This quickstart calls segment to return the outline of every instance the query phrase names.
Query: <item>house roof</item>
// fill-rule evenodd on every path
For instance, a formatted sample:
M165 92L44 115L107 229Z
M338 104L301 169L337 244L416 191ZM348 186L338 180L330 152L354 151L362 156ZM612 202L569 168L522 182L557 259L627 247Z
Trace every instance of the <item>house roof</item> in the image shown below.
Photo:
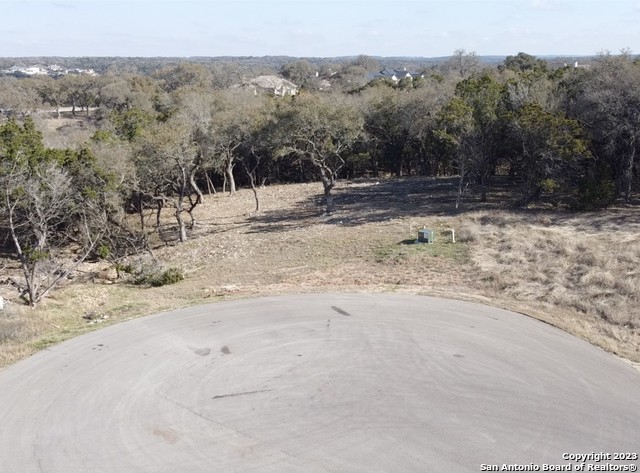
M400 79L408 76L415 77L420 77L423 75L418 72L405 69L395 69L393 70L385 68L378 72L368 74L368 79L373 80L379 78L384 78L393 79L393 78Z
M248 83L255 85L262 88L275 89L283 88L294 89L294 90L298 88L295 84L287 80L274 75L262 75L249 80Z

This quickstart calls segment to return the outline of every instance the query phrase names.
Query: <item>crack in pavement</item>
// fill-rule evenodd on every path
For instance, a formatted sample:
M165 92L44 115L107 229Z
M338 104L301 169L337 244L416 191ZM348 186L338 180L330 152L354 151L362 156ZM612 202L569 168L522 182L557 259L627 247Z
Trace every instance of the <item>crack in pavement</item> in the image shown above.
M246 392L232 393L220 395L212 396L211 400L212 399L218 399L222 398L240 396L259 393L273 391L273 389L265 389L261 390L249 391Z
M211 423L234 432L243 437L250 440L263 447L272 450L277 451L288 457L299 461L301 459L294 455L285 451L280 448L270 445L265 442L260 440L237 429L228 426L222 423L209 418L199 413L193 409L165 395L159 394L162 398L204 420ZM262 390L244 393L231 394L231 396L237 395L250 394L258 392L272 391L272 389ZM330 473L330 470L314 463L313 467L319 467L325 472ZM306 458L304 461L309 462Z

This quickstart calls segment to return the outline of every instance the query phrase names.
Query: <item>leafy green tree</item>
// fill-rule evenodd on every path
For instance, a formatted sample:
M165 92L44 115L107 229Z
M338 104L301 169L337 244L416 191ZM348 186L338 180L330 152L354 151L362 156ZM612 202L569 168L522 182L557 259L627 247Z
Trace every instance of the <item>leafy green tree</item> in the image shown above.
M368 88L365 99L367 102L364 126L370 140L372 162L374 174L378 174L379 165L394 172L396 176L402 176L406 161L406 154L409 138L408 120L406 115L408 110L407 95L396 90L383 87Z
M154 74L155 78L160 81L162 88L169 93L173 93L184 87L193 87L206 90L211 88L212 80L211 73L203 65L189 62L182 62L174 66L168 66Z
M113 130L118 137L124 140L132 141L142 133L144 129L152 125L156 120L154 114L137 108L132 108L120 111L113 110L109 113L108 117L113 127Z
M449 82L440 82L427 78L422 86L412 91L406 96L404 117L409 134L409 148L414 154L422 175L438 175L445 172L448 164L448 156L445 150L441 148L441 143L435 134L438 127L437 118L437 113L452 97L454 91Z
M72 105L72 114L76 115L76 106L85 111L86 116L89 116L91 107L97 106L99 102L99 91L100 89L99 78L91 76L81 75L67 75L58 80L61 89L67 98L68 104Z
M363 131L363 118L354 105L345 97L338 98L334 96L322 94L314 95L308 94L299 97L288 106L281 109L277 118L278 122L279 156L294 155L312 165L316 171L323 185L326 214L332 213L335 208L331 192L338 180L341 171L351 156L355 145L361 139Z
M517 174L522 180L522 198L518 205L526 206L540 197L543 192L567 191L576 185L583 176L581 174L584 162L590 155L584 132L578 122L558 113L547 112L539 104L529 103L509 115L509 134L514 143L513 149L516 153L514 160Z
M240 156L239 160L248 178L256 203L255 212L261 212L261 202L258 190L258 185L263 186L268 176L269 169L274 159L274 148L277 146L274 142L274 135L277 135L276 114L275 101L271 100L266 100L259 106L254 109L253 118L240 151Z
M438 128L434 135L440 141L440 146L452 159L455 165L458 176L458 189L455 208L459 208L468 177L475 163L482 159L476 144L476 128L473 116L473 108L459 97L454 97L438 111L437 118Z
M505 68L513 71L522 72L529 71L546 73L548 70L547 62L541 59L536 58L536 57L520 51L516 56L507 56L504 61L503 66Z
M298 60L285 64L281 69L281 74L287 79L299 86L306 86L307 82L315 77L316 69L312 64L305 60Z
M129 110L136 109L149 113L153 113L157 112L157 104L160 99L165 93L160 87L157 81L150 77L128 74L121 75L107 75L102 77L98 95L100 105L110 111L125 112Z
M267 96L256 96L243 90L228 90L215 93L215 102L210 132L212 136L213 152L224 174L226 183L229 187L229 194L236 194L236 181L234 170L241 157L242 146L249 142L257 122L260 121L269 100Z
M12 77L0 77L0 114L11 117L26 117L31 113L37 110L42 103L35 86L36 82L26 79L19 79Z
M486 200L486 196L489 179L493 172L495 167L501 141L501 107L503 103L503 86L487 73L483 75L466 79L457 84L454 98L438 113L438 121L440 128L439 136L444 142L456 148L455 156L460 177L458 197L456 207L457 209L464 187L464 181L471 174L480 185L482 201Z
M363 87L367 82L367 73L381 69L379 64L374 58L362 55L355 59L347 62L340 66L332 77L334 83L337 88L347 91L354 91Z
M199 165L198 180L206 183L208 193L213 195L216 191L212 179L213 174L222 173L222 165L216 153L216 144L213 132L213 123L217 108L217 100L216 93L203 94L197 89L187 89L180 95L176 105L177 110L176 114L185 125L190 127L193 143L196 150Z
M541 106L548 111L558 111L561 107L563 96L559 89L559 84L557 79L543 72L530 70L522 72L517 71L505 70L503 77L505 78L504 95L505 107L509 110L515 110L529 103L535 103Z
M56 111L56 118L60 118L60 107L65 105L68 99L67 94L63 87L61 87L60 83L51 78L45 78L37 88L38 92L43 104L47 104L54 107Z
M600 160L604 160L614 171L617 192L624 196L625 201L630 202L633 189L640 173L638 158L640 147L640 66L627 51L619 55L604 54L598 58L593 68L581 75L575 85L577 92L573 94L569 107L573 115L588 127L590 133L595 154Z
M167 206L173 209L178 229L180 243L187 240L187 225L184 214L188 214L190 218L189 228L193 228L196 223L193 211L201 201L201 193L196 182L196 175L200 168L200 160L193 139L191 127L177 116L163 123L157 123L145 129L136 140L134 147L134 163L136 167L137 183L137 192L156 203L157 212L156 217L157 229L161 224L161 211Z

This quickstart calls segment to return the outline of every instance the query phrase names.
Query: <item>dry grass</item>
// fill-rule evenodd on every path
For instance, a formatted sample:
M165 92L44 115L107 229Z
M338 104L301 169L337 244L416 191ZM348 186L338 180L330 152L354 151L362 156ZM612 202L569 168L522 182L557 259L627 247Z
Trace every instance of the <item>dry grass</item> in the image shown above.
M473 260L480 271L483 279L490 282L497 291L519 300L542 301L598 317L613 324L640 330L640 233L632 227L623 230L611 228L592 230L577 227L573 224L554 223L547 216L543 219L518 216L493 215L484 213L471 216L463 227L463 235L474 242Z
M39 345L48 332L52 330L57 332L59 327L52 323L44 312L37 313L24 306L11 304L0 313L0 367L30 355L41 348Z
M253 213L254 203L251 191L242 190L232 197L225 195L207 196L205 204L197 209L198 224L185 244L166 244L157 239L155 253L165 266L179 267L187 278L177 284L158 288L142 288L122 280L116 284L92 283L89 276L102 269L87 264L83 269L87 277L70 281L37 309L15 319L0 318L4 333L11 334L0 341L0 365L5 365L53 342L117 321L164 310L221 299L304 292L399 292L434 295L482 302L522 312L548 322L627 359L640 362L640 321L638 300L640 277L640 219L635 209L575 215L553 213L517 214L483 207L476 202L462 213L453 212L455 188L452 181L417 178L343 183L336 190L337 213L324 217L318 198L322 187L318 184L270 186L260 191L264 210L259 214ZM434 245L412 244L422 226L436 230L437 238ZM171 237L173 223L167 211L163 235ZM447 228L457 229L459 241L449 244ZM11 297L7 287L0 287L0 296Z
M37 115L34 116L38 130L43 134L43 141L45 146L55 148L68 148L75 149L78 143L84 143L88 141L97 129L93 123L84 116L84 114L79 112L77 116L73 117L70 112L64 112L59 120L48 117Z
M640 361L640 224L640 216L636 210L627 210L568 216L555 214L518 215L501 212L480 212L468 216L462 226L461 235L473 247L472 259L480 280L488 294L495 294L496 298L517 302L520 307L546 310L548 314L545 319L571 332L632 360ZM563 312L560 317L553 314L559 311Z

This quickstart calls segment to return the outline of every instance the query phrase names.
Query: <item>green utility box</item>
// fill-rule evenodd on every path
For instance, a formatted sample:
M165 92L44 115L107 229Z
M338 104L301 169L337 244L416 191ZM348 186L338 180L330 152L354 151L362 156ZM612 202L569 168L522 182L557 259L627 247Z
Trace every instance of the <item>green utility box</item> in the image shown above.
M418 242L423 243L430 243L430 244L434 242L434 231L432 230L427 229L423 229L418 231Z

